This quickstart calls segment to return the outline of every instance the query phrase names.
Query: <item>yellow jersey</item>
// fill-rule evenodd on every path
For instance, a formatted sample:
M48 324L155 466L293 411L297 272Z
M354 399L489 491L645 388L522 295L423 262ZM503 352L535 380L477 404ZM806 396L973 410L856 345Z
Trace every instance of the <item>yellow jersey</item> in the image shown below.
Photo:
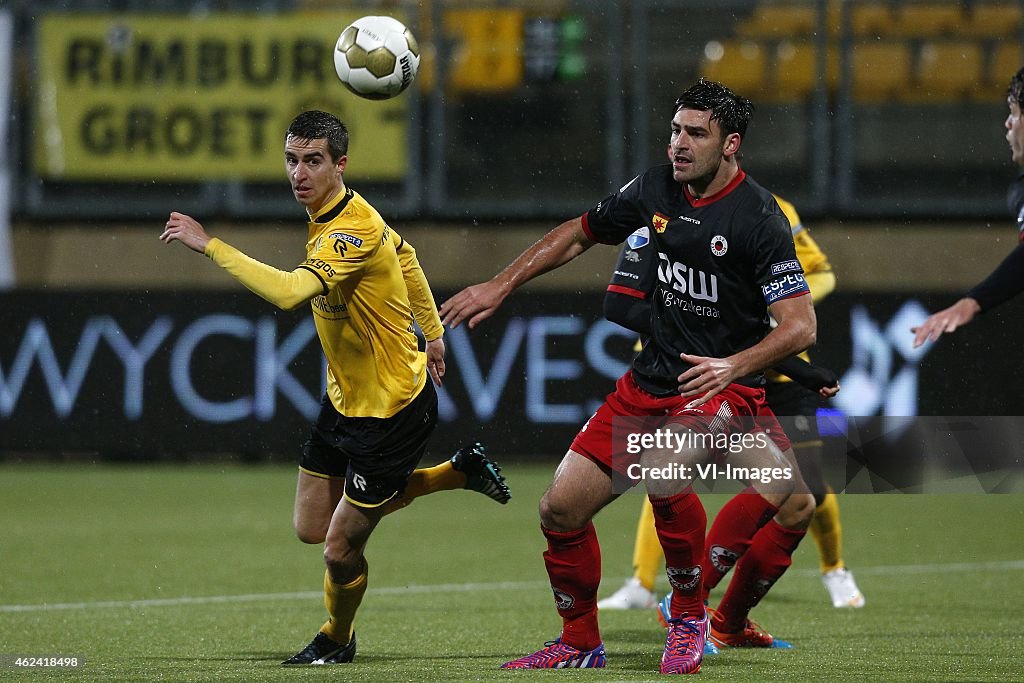
M419 322L427 341L441 337L444 331L428 286L412 246L405 242L360 195L347 188L309 218L305 260L289 274L262 264L215 238L206 248L206 254L256 293L283 308L291 308L309 299L316 328L327 362L327 392L335 409L347 417L389 418L411 402L428 380L425 354L419 351L413 321Z
M797 257L803 269L815 303L824 298L834 290L835 282L831 266L825 254L803 225L802 221L793 204L775 195L776 200L784 214L790 223ZM815 276L828 273L828 277L819 278L815 280Z
M835 277L827 257L803 225L802 221L793 204L774 194L777 202L790 224L795 246L796 255L804 271L805 277L815 305L835 290ZM791 381L789 377L768 369L764 375L771 381ZM798 355L806 361L810 361L806 351Z

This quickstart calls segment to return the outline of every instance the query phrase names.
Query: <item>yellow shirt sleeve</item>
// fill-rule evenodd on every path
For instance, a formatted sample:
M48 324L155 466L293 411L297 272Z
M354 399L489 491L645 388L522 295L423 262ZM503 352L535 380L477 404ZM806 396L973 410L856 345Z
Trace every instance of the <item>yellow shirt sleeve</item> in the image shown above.
M419 325L427 341L433 341L441 337L444 331L428 282L418 261L415 250L410 243L406 242L394 229L390 229L392 240L395 246L408 292L411 307L416 321Z
M777 203L789 221L793 236L796 255L801 264L812 297L812 301L816 305L834 291L836 286L836 278L825 254L803 225L800 217L793 204L775 194ZM790 378L768 369L765 374L770 381L791 381ZM798 354L800 358L809 361L809 357L806 351Z
M832 268L825 254L809 233L809 231L800 224L798 224L799 229L794 231L793 235L796 254L802 265L806 274L821 272L831 272Z
M796 255L803 269L815 303L823 299L835 289L836 280L826 255L803 225L802 221L793 204L776 195L776 200L790 223L793 236Z
M282 309L291 310L302 304L318 294L322 293L322 284L316 275L304 268L300 267L290 272L282 271L252 258L217 238L212 238L203 252L219 266L223 268L242 284L259 296Z
M833 272L829 270L824 272L815 272L804 274L812 296L812 300L815 305L834 291L836 286L836 278Z

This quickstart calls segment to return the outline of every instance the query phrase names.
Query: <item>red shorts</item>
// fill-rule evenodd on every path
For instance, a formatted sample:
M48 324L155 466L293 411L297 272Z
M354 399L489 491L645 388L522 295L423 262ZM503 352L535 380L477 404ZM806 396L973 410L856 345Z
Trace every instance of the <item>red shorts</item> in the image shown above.
M614 444L613 433L613 419L618 418L619 432L617 436L622 436L623 425L651 425L644 418L671 418L673 424L683 424L697 432L716 432L757 431L767 433L781 451L787 451L791 446L790 441L766 401L764 389L731 384L704 404L694 408L685 407L698 397L656 396L639 387L630 370L617 381L615 391L607 396L603 404L581 429L572 442L571 449L609 470L621 469L622 461L613 466L613 453L617 450L622 454L624 443Z

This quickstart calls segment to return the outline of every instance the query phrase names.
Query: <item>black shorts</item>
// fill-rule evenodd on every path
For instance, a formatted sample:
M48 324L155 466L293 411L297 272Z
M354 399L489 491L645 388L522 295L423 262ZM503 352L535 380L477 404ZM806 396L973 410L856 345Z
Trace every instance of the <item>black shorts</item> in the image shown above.
M817 421L817 411L822 402L820 396L794 381L782 382L768 381L765 387L767 403L775 413L794 446L809 442L818 442L820 438Z
M408 478L420 462L437 421L437 394L429 378L423 389L405 408L390 418L348 417L339 414L326 394L322 399L320 412L302 449L300 469L312 475L328 478L345 478L345 497L355 504L364 507L377 507L398 496L404 491Z

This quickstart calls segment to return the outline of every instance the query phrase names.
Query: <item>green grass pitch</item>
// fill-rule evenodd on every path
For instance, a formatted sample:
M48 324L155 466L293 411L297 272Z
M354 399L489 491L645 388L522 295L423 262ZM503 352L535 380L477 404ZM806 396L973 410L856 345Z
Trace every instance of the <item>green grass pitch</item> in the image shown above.
M0 476L0 680L261 681L339 680L366 681L655 680L664 637L652 610L603 614L602 629L608 652L607 669L570 672L503 672L501 662L530 652L558 635L559 626L541 559L543 546L535 506L554 469L550 463L506 465L514 498L506 507L464 491L435 494L386 519L369 545L370 587L358 617L359 650L353 665L282 670L277 663L306 644L323 621L320 548L297 542L289 527L296 471L292 467L215 465L114 467L67 464L49 466L3 465ZM797 644L793 651L728 651L705 660L701 680L798 681L1020 681L1024 654L1020 612L1024 605L1024 497L1005 495L841 495L847 559L868 599L862 610L833 610L817 575L816 554L810 538L798 551L793 567L753 615L766 629ZM628 575L639 497L626 495L596 519L604 554L605 596ZM85 657L86 666L72 670L23 670L10 665L12 655ZM710 517L722 498L706 498Z

